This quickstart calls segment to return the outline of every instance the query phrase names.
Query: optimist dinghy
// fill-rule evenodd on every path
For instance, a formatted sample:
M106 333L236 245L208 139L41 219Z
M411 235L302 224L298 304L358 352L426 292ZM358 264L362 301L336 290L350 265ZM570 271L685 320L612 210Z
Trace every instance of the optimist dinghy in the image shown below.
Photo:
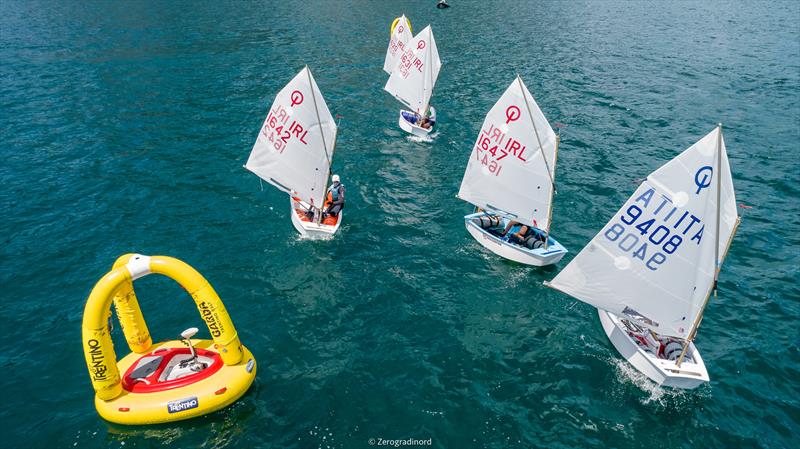
M432 93L441 68L441 62L430 24L412 39L398 59L384 88L409 109L401 109L398 122L401 129L411 134L422 137L426 136L432 132L436 122L436 110L429 105ZM431 126L422 126L424 120Z
M543 266L557 263L568 251L550 235L550 230L556 158L559 138L552 129L520 77L516 78L489 112L486 117L471 154L457 197L474 205L483 210L464 217L466 229L482 245L499 256L521 263L536 266ZM529 228L523 239L512 236L515 231L513 221ZM513 230L503 235L503 231L511 224Z
M302 236L314 238L330 237L337 232L343 219L341 211L337 217L329 217L324 214L328 181L338 128L309 69L305 67L278 93L263 125L245 167L280 190L289 194L292 224Z
M637 369L659 385L690 389L710 380L703 360L693 342L711 293L716 293L718 275L740 221L736 208L734 186L720 126L672 160L648 176L615 216L569 264L547 285L598 308L603 330L621 355Z

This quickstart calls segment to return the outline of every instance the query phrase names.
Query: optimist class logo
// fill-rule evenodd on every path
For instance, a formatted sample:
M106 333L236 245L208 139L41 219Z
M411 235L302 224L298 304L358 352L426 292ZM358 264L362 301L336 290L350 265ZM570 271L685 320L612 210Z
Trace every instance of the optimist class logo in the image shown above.
M709 166L702 166L695 174L694 181L698 188L697 189L696 194L699 194L702 189L708 188L711 184L711 180L713 176L713 168Z
M518 107L514 105L510 105L506 110L506 118L507 116L506 125L510 122L515 121L519 119L521 113L519 107Z
M291 93L290 97L291 101L291 105L289 106L293 107L296 105L303 104L301 103L305 100L303 95L300 91L296 90Z

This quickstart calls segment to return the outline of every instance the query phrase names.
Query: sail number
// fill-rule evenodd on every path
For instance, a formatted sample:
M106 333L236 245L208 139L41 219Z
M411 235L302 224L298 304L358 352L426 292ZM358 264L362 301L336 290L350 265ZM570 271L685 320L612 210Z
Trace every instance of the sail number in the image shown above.
M399 72L402 76L404 80L409 77L412 66L417 68L418 72L422 73L424 65L424 63L419 57L414 54L414 49L409 47L407 50L405 50L401 56L399 66L394 70L399 70Z
M527 161L523 154L527 148L515 139L507 136L497 126L491 125L489 130L482 129L475 146L475 152L477 160L483 165L487 167L490 173L498 177L503 165L498 162L509 156L511 156L523 162Z
M286 108L279 104L276 109L270 111L264 123L261 133L273 146L278 153L283 153L287 145L292 139L296 139L307 146L306 137L308 132L304 127L294 120L287 126L290 116Z
M668 227L661 224L655 226L655 219L643 220L631 230L619 223L615 223L606 230L603 235L611 242L616 242L618 247L625 252L630 252L633 258L641 259L647 268L654 271L667 260L667 255L673 254L683 242L683 237L677 234L673 234ZM642 215L642 209L635 204L628 207L624 214L620 218L621 222L632 227ZM656 248L655 252L649 253L649 243Z
M405 46L404 42L397 37L393 35L390 41L389 50L390 54L394 57L398 50L404 52Z

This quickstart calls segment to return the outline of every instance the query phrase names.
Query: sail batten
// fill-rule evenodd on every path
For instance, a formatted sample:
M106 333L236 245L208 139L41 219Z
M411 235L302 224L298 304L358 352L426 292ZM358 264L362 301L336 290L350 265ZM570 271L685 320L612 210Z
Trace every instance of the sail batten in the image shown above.
M571 262L550 282L551 286L584 302L622 317L633 320L661 334L681 338L690 338L718 273L719 244L726 245L732 237L738 218L731 174L721 130L717 128L646 178L617 213Z
M473 149L459 190L458 197L480 208L505 211L521 223L547 230L550 226L554 169L555 165L545 161L555 161L557 137L527 88L518 77L509 86L486 116Z
M306 67L297 74L277 95L260 130L245 167L275 187L308 203L319 207L323 204L330 167L333 147L328 152L328 145L333 145L335 139L336 125L330 112L309 69Z

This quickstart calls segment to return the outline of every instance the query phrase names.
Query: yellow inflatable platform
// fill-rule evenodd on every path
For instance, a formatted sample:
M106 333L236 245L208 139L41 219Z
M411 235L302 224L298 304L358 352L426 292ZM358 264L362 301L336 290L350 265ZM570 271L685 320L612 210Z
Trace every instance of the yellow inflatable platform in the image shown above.
M95 406L100 416L111 422L132 425L153 424L182 420L207 414L232 404L248 390L256 375L256 362L249 350L241 344L231 319L215 291L202 275L184 262L171 257L128 254L119 258L111 270L95 285L87 301L83 318L83 345L88 370L95 393ZM133 287L133 281L152 273L162 274L178 282L192 297L211 335L211 340L192 339L199 329L190 328L181 333L181 339L154 344L142 315ZM108 326L112 301L131 353L117 361Z

